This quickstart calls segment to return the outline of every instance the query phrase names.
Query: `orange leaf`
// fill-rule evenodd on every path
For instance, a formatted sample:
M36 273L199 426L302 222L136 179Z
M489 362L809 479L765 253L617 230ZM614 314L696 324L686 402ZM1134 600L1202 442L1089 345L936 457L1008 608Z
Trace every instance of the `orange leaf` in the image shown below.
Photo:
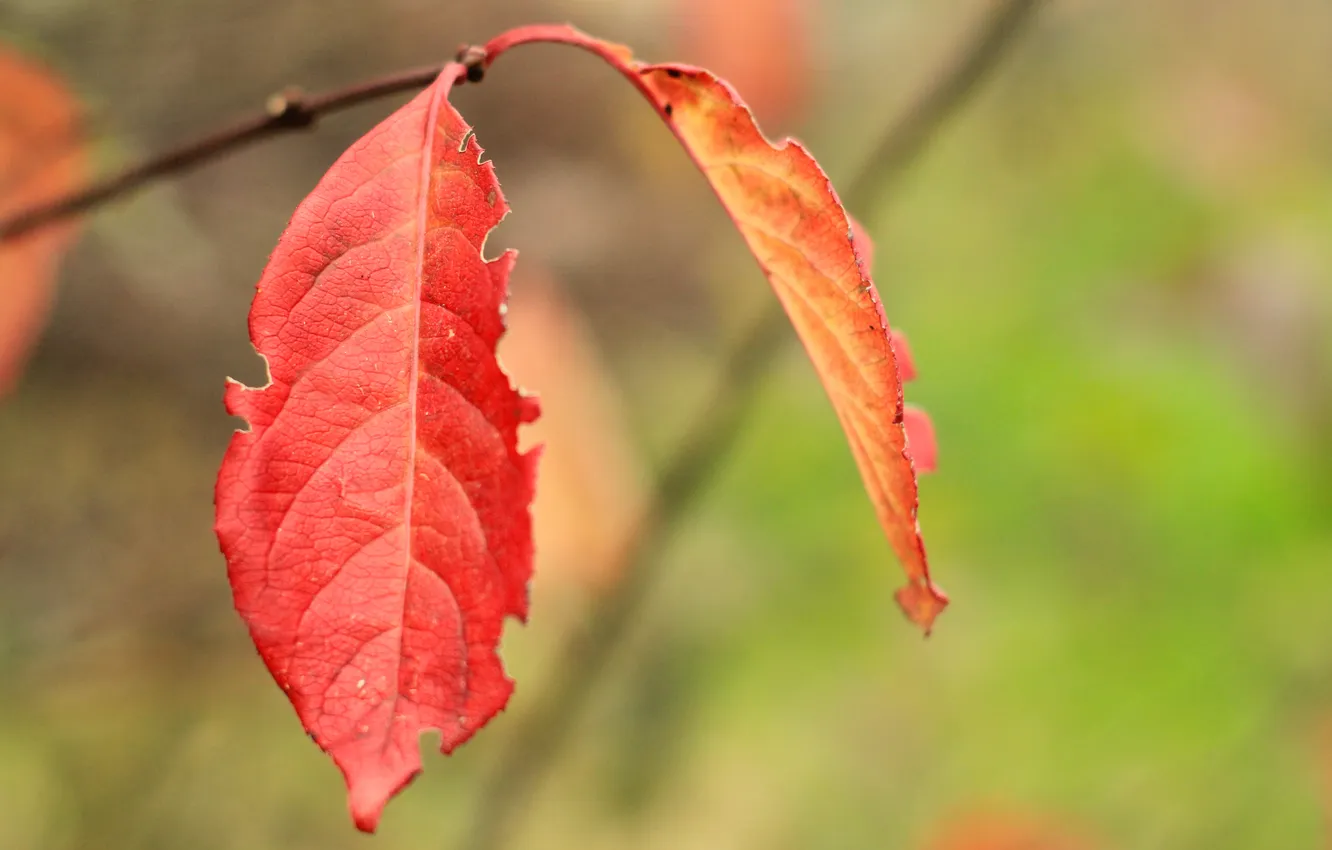
M85 179L87 165L85 152L78 135L78 103L49 71L12 53L0 51L0 220L73 190ZM67 223L34 231L0 245L0 277L5 291L0 301L0 396L9 390L17 380L27 354L44 321L60 256L75 234L75 226Z
M977 812L962 818L950 825L932 842L926 846L931 850L1089 850L1093 845L1061 825L1043 820L993 812Z
M605 43L564 25L516 28L486 44L487 62L508 48L526 42L564 42L592 52L621 72L654 106L708 180L766 274L812 360L836 410L881 523L910 580L896 597L909 617L928 630L948 599L931 581L917 519L917 480L908 449L901 376L884 313L864 259L857 253L852 223L823 171L801 144L789 139L775 146L762 136L749 110L728 85L705 70L687 66L640 64L624 46Z

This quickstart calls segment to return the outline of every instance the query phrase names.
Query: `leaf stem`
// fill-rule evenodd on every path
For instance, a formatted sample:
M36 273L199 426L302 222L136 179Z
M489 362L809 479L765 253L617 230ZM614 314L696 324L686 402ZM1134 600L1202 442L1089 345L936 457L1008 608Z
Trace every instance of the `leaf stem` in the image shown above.
M738 437L766 376L791 338L789 322L775 298L727 356L708 403L662 471L649 504L624 551L619 583L601 599L592 614L556 653L551 665L556 672L545 692L535 696L533 713L518 718L517 728L505 746L471 816L471 825L462 845L467 850L494 850L502 846L553 764L604 673L626 629L638 613L655 580L663 551L681 520L710 483ZM898 177L1004 56L1039 7L1042 0L999 0L948 64L891 126L852 183L845 202L848 208L871 212L873 202ZM528 40L514 40L503 48Z

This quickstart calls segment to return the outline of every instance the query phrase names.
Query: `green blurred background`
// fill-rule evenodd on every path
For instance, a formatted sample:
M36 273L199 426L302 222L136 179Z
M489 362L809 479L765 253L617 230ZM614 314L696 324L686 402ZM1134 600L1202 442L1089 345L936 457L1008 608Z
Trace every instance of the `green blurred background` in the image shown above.
M922 484L921 518L936 577L954 601L927 641L897 614L890 595L901 580L822 389L793 340L765 386L740 442L659 563L660 581L539 796L512 825L512 848L908 848L951 845L939 833L977 816L1052 824L1055 847L1330 848L1332 667L1332 4L1315 0L1052 0L999 69L865 218L878 245L876 276L891 322L909 335L921 376L906 394L933 414L942 470ZM448 848L461 836L484 777L518 720L538 707L555 647L617 579L611 561L649 477L705 401L720 358L771 294L705 188L645 106L593 59L553 47L518 51L455 99L493 159L515 212L489 243L522 251L505 360L543 397L550 465L537 508L540 548L532 623L508 628L504 656L519 685L508 712L449 760L427 752L425 774L390 806L376 839L353 832L335 767L307 740L234 615L212 528L212 479L234 422L219 404L223 377L263 381L244 329L251 289L290 212L341 150L394 106L382 101L208 166L97 213L65 263L55 315L21 387L0 406L0 850ZM654 58L709 62L753 97L764 126L800 134L836 179L846 181L911 95L932 81L989 0L777 0L744 3L743 27L723 0L528 0L458 3L435 0L0 0L0 38L59 69L85 102L100 165L108 170L252 110L287 83L318 89L441 58L517 23L566 19Z

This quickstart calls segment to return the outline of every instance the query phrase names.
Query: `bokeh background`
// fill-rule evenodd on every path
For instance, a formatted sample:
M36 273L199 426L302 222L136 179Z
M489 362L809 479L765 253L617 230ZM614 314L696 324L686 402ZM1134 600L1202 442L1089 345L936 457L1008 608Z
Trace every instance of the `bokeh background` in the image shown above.
M898 615L890 596L900 579L830 407L794 339L778 360L739 442L658 563L660 578L548 779L511 822L512 848L1025 848L1332 848L1332 164L1332 5L1316 0L1052 0L1013 51L893 188L858 210L879 246L876 275L892 323L909 333L921 375L907 396L931 412L941 443L941 473L923 482L921 516L936 575L955 601L927 641ZM252 287L290 212L341 150L396 104L380 101L210 165L97 212L64 263L54 316L20 387L0 404L0 848L7 850L451 848L464 832L486 775L518 720L538 708L558 643L618 580L614 556L657 468L698 413L723 355L771 294L704 186L650 112L606 69L576 51L519 50L455 100L493 158L515 211L489 243L522 251L504 359L544 400L548 462L537 509L540 552L531 624L510 627L503 653L519 685L509 711L448 760L427 752L425 774L392 804L374 840L352 831L337 770L305 737L234 615L212 528L212 479L232 428L219 400L224 376L263 382L244 327ZM709 62L751 96L764 128L801 135L837 180L848 181L896 114L945 65L990 0L523 0L467 3L432 0L0 0L0 40L53 66L82 98L98 164L107 170L249 112L290 82L316 90L439 59L516 23L566 19L654 58Z

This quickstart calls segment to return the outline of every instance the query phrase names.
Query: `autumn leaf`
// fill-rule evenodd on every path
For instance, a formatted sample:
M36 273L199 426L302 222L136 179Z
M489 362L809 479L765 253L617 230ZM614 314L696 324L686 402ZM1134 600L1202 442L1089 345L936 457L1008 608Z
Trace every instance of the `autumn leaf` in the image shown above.
M928 630L948 599L931 581L917 518L917 481L908 444L907 415L902 396L902 380L890 330L865 260L857 253L852 223L823 171L801 144L789 139L774 146L763 137L747 108L731 88L708 71L684 65L656 65L637 62L627 48L595 39L568 26L546 25L512 29L486 44L487 62L519 43L551 42L575 45L600 57L617 70L646 97L702 171L758 261L796 329L832 401L880 521L909 579L896 596L907 616ZM919 415L912 415L922 460L934 465L933 439Z
M353 819L363 830L374 830L386 801L420 771L417 741L422 730L440 730L442 751L452 751L504 707L513 689L496 653L504 618L526 616L532 556L531 517L536 455L518 450L517 426L537 418L536 403L516 392L495 358L513 253L486 262L480 250L508 208L470 130L447 100L451 85L469 72L455 62L423 93L349 148L297 210L260 281L250 315L251 340L269 364L270 384L258 389L229 385L226 408L251 426L233 437L218 478L216 526L239 611L266 663L310 734L344 772ZM869 240L848 217L818 164L796 143L769 144L730 87L698 68L636 64L626 51L560 26L517 29L487 45L487 61L518 42L548 40L575 44L604 57L648 97L704 172L771 282L828 390L878 514L911 580L897 597L908 614L927 629L947 600L931 583L918 527L915 466L933 468L935 449L927 418L904 407L901 382L915 372L904 340L890 332L868 271Z
M87 158L79 133L77 101L48 69L12 53L0 49L0 220L74 190L86 178ZM76 224L66 221L0 243L0 280L3 284L3 296L0 300L0 396L9 391L17 380L29 350L45 321L60 257L76 234Z
M346 778L352 816L361 830L374 830L387 799L419 773L418 737L426 729L440 730L442 751L452 751L504 707L513 689L496 653L504 617L526 618L532 555L530 515L537 454L517 449L517 427L537 417L537 403L514 390L495 357L513 252L484 261L481 246L509 208L472 132L446 98L463 67L451 63L430 87L348 149L298 207L258 285L250 316L251 340L268 362L271 383L256 390L232 383L225 394L228 411L249 421L250 430L233 436L216 485L216 526L237 605L265 662L315 742L332 756Z

